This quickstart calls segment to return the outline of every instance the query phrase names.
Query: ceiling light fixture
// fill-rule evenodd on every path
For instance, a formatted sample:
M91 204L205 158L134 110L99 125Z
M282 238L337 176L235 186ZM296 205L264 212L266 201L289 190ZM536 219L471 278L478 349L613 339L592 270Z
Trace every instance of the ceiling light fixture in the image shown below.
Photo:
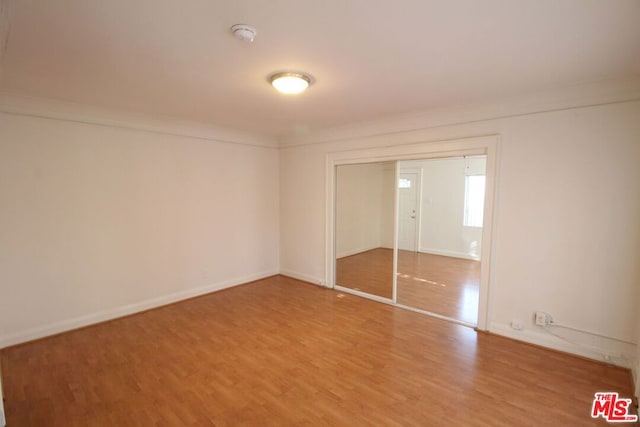
M311 78L306 74L294 72L283 72L281 73L276 73L269 78L270 82L275 89L284 94L297 94L302 92L310 86L311 82Z

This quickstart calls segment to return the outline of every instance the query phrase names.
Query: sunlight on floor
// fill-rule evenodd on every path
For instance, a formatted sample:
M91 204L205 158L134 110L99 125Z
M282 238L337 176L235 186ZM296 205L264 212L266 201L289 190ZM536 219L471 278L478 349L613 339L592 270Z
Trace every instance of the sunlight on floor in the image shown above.
M477 324L479 294L477 285L465 284L462 293L460 301L461 303L459 307L458 314L459 318L465 321L472 323Z

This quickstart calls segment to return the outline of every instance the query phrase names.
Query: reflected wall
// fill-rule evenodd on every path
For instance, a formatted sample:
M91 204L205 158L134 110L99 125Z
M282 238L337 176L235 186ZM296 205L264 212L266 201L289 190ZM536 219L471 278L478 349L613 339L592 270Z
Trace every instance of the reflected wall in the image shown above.
M392 299L393 291L394 203L395 193L396 161L375 163L340 165L336 167L335 240L336 266L336 285L385 298Z

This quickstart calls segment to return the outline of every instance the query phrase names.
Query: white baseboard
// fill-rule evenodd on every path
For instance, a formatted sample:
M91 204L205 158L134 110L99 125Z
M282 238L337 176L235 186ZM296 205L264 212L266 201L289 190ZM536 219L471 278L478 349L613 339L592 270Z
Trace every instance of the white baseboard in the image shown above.
M610 359L606 360L603 355L612 353L611 349L602 348L590 345L580 345L568 342L547 333L530 330L514 330L507 324L490 323L489 332L517 340L540 346L600 361L604 361L618 366L633 369L632 355L634 355L636 350L636 346L632 344L624 344L622 354L625 357L618 357L616 351L616 355L611 355Z
M424 253L452 257L472 260L476 260L476 261L480 260L480 257L475 257L465 253L461 252L438 249L430 248L425 248L421 247L418 252Z
M354 249L341 252L336 254L336 259L338 259L354 255L372 250L380 248L380 246L370 246L372 247L367 247Z
M281 269L279 274L286 276L299 280L307 282L321 286L326 286L326 282L323 278L319 278L295 271L286 269Z
M22 343L67 331L117 318L187 299L250 282L278 274L278 271L267 271L227 280L205 286L186 290L107 310L32 328L0 337L0 349L5 347Z

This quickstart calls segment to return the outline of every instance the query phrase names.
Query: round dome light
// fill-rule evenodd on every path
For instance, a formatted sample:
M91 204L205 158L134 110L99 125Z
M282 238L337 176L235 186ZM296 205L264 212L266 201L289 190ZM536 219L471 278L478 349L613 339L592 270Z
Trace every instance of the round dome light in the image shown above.
M302 73L284 72L275 74L270 77L270 81L275 89L284 94L297 94L302 92L308 88L311 83L310 77Z

